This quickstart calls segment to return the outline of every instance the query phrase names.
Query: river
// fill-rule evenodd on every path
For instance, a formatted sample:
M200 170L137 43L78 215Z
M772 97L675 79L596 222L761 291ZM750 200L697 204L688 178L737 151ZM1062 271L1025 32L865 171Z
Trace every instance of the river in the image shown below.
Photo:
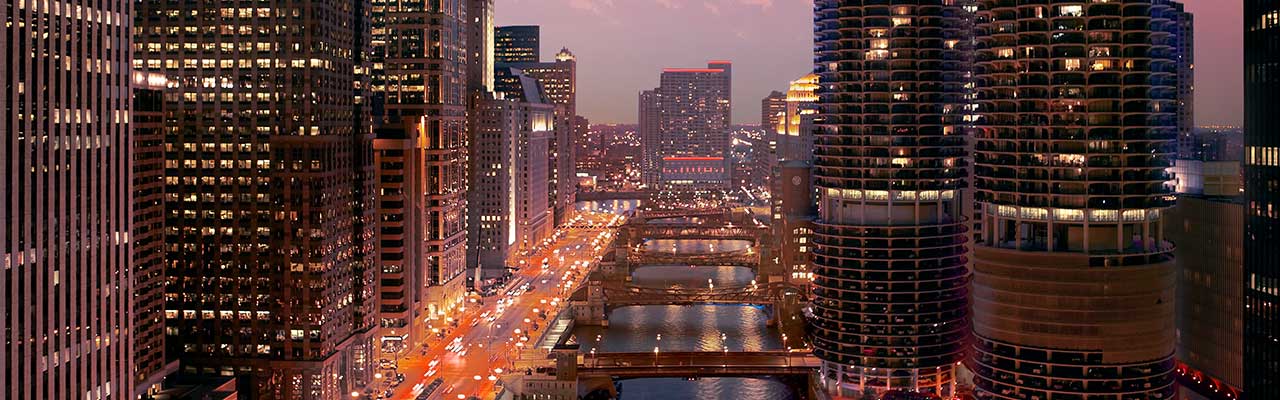
M657 348L661 351L734 351L779 350L799 343L799 338L791 337L784 344L782 330L767 325L768 317L764 307L745 305L699 305L687 306L671 305L667 306L639 306L621 307L610 312L608 327L579 327L573 331L584 352L649 352ZM800 399L794 386L774 377L751 377L747 378L705 378L694 380L662 378L624 380L620 382L620 400L649 399L764 400ZM632 284L653 287L706 287L709 283L719 286L748 286L755 277L753 269L740 267L697 267L665 265L638 267L632 274ZM656 240L645 243L649 250L684 253L699 252L724 252L746 249L750 242L726 240Z

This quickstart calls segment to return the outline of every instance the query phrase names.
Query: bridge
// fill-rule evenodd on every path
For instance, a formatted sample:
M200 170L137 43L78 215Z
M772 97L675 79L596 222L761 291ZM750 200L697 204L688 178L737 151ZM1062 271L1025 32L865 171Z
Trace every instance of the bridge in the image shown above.
M788 293L796 294L800 291L792 285L780 282L733 287L713 288L661 288L636 286L618 282L602 283L602 289L604 309L608 309L625 306L644 305L724 304L744 304L773 305L782 300Z
M575 196L576 201L596 201L619 200L646 200L650 198L651 194L646 192L632 191L609 191L605 192L593 191L578 191Z
M710 253L680 253L646 250L631 252L628 261L634 268L647 265L678 265L701 266L730 266L745 267L754 269L759 266L760 259L759 254L751 249L737 251Z
M634 241L666 239L711 240L743 240L757 242L769 231L767 227L752 225L719 225L684 223L678 224L629 224L623 227Z
M637 212L635 216L632 220L638 223L645 223L651 220L669 218L692 217L700 217L704 218L715 217L724 217L729 211L729 209L721 207L715 208L691 209L661 210L646 210Z
M588 378L600 377L621 378L662 377L711 377L716 376L807 375L816 370L820 363L818 358L807 352L766 351L754 352L659 352L587 354L581 357L577 372L579 377Z

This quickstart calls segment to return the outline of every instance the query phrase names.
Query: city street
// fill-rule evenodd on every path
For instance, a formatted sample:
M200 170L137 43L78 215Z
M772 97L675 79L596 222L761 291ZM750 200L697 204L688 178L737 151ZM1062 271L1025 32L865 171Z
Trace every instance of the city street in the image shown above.
M373 391L380 392L397 373L405 374L405 381L393 389L391 399L414 399L438 377L444 380L428 399L466 399L473 396L483 399L494 399L497 378L525 346L532 346L565 304L565 300L580 285L587 269L594 267L616 228L624 219L614 214L582 212L579 218L557 233L558 240L548 241L541 251L521 258L524 262L513 278L496 294L479 301L471 299L465 312L459 318L457 327L441 338L429 342L425 354L419 349L411 350L399 360L396 371L380 370L384 377ZM370 398L378 398L378 393L371 393Z

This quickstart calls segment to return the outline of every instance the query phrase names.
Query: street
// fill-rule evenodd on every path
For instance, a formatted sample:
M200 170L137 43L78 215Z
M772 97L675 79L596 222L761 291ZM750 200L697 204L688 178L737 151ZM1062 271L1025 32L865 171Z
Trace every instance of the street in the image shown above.
M565 299L580 286L587 270L592 269L614 233L614 228L623 222L623 217L614 214L581 212L577 219L567 224L537 253L522 257L515 263L521 266L502 291L479 302L473 296L462 316L455 316L458 326L440 338L431 339L424 354L419 348L410 350L398 360L397 370L379 370L383 376L371 391L378 392L398 373L405 375L405 381L392 389L391 399L414 399L434 380L439 378L444 380L428 399L466 399L473 396L483 399L495 398L497 379L526 346L532 346L566 303ZM370 398L379 398L379 393L371 393Z

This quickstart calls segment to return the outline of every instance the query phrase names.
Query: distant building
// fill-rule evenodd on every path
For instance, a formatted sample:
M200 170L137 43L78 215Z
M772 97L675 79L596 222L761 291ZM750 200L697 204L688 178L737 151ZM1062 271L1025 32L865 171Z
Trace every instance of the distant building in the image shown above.
M731 163L729 151L731 96L731 64L724 61L713 61L705 68L668 68L663 71L658 88L654 90L654 98L651 104L641 103L642 111L647 106L654 107L648 112L656 112L656 127L651 126L642 118L643 128L651 130L643 134L654 135L646 143L646 155L653 169L649 174L655 186L664 190L691 191L728 190L731 185L730 173Z
M653 188L657 186L660 166L659 154L661 140L659 133L660 114L657 90L640 91L638 101L639 106L637 131L643 152L643 156L641 161L642 183L648 187Z
M780 118L779 116L786 112L786 93L778 91L774 91L762 100L761 129L767 134L772 133L778 125Z
M814 74L809 74L790 83L788 91L783 100L783 109L776 117L772 137L776 143L771 162L767 169L769 176L774 237L781 244L779 262L791 282L807 287L812 279L812 257L814 249L814 222L817 218L816 200L812 176L815 134L815 120L818 115L817 94L819 76Z
M495 39L495 62L500 64L509 63L538 62L540 58L540 27L535 25L527 26L507 26L497 27L494 35Z
M576 58L566 47L557 54L554 62L518 62L498 64L498 72L497 91L504 94L507 98L522 98L522 87L515 71L534 79L542 86L542 90L549 102L555 106L556 128L549 143L551 160L550 190L551 202L555 211L554 218L555 224L559 225L571 217L574 207L576 174L574 120L576 116Z
M1280 224L1280 152L1280 91L1280 53L1277 46L1280 41L1280 0L1244 0L1244 31L1245 143L1244 176L1246 192L1244 259L1245 312L1244 335L1244 395L1251 399L1280 399L1280 285Z
M471 160L475 178L471 183L470 210L468 217L468 266L481 269L483 276L492 277L504 274L513 257L530 250L548 237L555 228L553 207L550 194L550 142L555 131L555 106L549 102L536 79L508 70L498 75L505 77L514 76L522 89L517 97L483 100L476 109L478 129L474 134L474 150Z

